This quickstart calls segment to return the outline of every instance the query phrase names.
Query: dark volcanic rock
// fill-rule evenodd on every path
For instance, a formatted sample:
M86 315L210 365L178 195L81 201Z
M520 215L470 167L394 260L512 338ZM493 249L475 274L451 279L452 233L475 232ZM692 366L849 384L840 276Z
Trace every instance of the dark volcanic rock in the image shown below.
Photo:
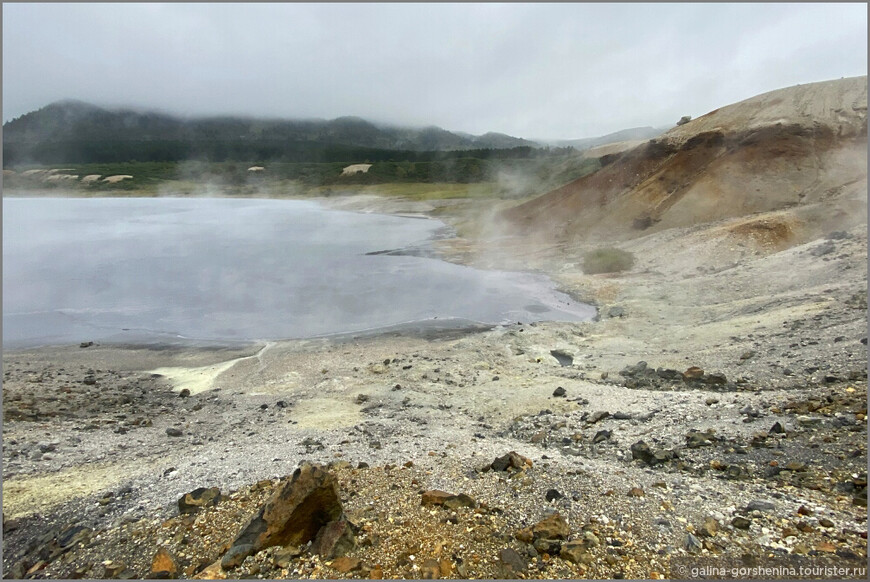
M336 521L343 514L336 477L325 470L322 466L306 464L295 471L290 480L280 487L240 532L222 561L222 568L227 569L237 562L241 563L247 556L272 546L298 546L314 539L323 527Z
M642 440L633 444L630 448L633 459L638 459L651 466L665 463L677 457L673 450L656 450L654 451Z
M220 490L215 487L211 488L198 488L182 496L178 501L178 506L180 514L189 514L194 513L203 507L215 506L220 500Z
M639 361L636 365L628 366L618 373L623 376L626 377L634 377L646 371L647 369L647 362L643 361Z
M565 496L555 489L549 489L545 495L545 499L549 502L555 501L560 499Z
M781 423L777 421L774 424L769 430L770 435L771 434L783 434L786 432L785 429Z
M343 515L340 519L333 521L320 529L311 546L311 552L320 555L326 559L330 559L342 556L353 550L356 546L356 540L352 525Z
M498 574L501 579L518 579L520 573L524 572L528 566L527 561L520 556L516 551L510 548L500 550L497 564Z
M506 471L510 469L521 470L532 466L532 461L524 456L520 455L514 451L512 451L501 457L496 458L490 465L491 469L495 471Z
M565 397L566 393L566 390L562 387L557 387L553 393L554 398L555 397Z

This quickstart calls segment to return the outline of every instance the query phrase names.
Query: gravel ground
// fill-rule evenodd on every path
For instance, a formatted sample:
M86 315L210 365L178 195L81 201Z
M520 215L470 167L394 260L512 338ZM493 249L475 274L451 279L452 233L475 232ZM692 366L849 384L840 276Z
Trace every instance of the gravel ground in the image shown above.
M304 461L329 464L339 480L345 512L357 527L356 564L326 561L305 551L295 558L266 549L222 577L423 577L626 578L689 577L682 566L776 564L866 567L866 369L866 227L778 252L763 249L705 254L713 228L660 233L631 243L633 251L647 260L621 276L584 276L577 266L583 246L537 247L521 241L478 242L441 240L438 248L449 260L500 268L534 267L553 276L567 292L599 306L600 320L581 324L545 323L437 333L398 330L384 334L221 348L210 347L60 346L3 353L3 562L5 577L63 578L146 577L161 546L177 558L180 577L192 577L216 561L276 486ZM570 540L586 539L582 560L560 557L558 547L536 547L517 538L517 532L556 512L568 520ZM198 487L219 487L222 501L191 516L179 516L177 499ZM421 505L421 492L433 489L471 495L478 507L452 510ZM481 469L511 450L530 458L534 466L516 474ZM505 549L515 549L521 563L506 571ZM391 202L390 212L410 213L427 210Z

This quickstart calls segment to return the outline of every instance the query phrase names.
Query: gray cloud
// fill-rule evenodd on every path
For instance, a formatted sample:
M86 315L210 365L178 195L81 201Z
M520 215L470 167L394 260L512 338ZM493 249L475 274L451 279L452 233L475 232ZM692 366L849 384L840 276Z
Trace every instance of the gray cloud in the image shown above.
M864 4L153 4L7 4L3 6L3 120L7 120L65 97L103 104L135 105L186 114L230 113L263 116L332 118L346 114L401 124L432 125L474 133L498 131L529 138L567 138L599 135L633 126L671 124L682 115L701 115L712 109L780 87L867 73L867 10Z

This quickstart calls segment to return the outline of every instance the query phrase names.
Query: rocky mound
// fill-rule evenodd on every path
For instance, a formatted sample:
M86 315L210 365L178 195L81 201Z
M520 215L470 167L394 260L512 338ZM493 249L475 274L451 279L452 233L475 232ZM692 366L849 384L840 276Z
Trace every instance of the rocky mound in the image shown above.
M502 213L510 229L552 240L608 238L629 239L654 231L798 207L793 223L775 225L774 232L755 232L765 225L747 225L747 237L774 236L793 245L811 240L834 228L866 220L867 162L867 76L797 86L774 91L713 111L630 150L602 157L603 169Z

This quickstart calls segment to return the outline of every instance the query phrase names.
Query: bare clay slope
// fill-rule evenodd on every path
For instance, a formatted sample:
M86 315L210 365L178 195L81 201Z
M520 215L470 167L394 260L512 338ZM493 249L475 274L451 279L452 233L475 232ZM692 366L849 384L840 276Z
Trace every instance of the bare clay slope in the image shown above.
M772 211L794 209L783 223L751 225L747 231L772 230L785 246L802 244L834 228L847 228L866 219L867 165L867 76L797 86L769 92L711 112L624 153L604 157L602 170L502 213L512 228L555 241L633 238L669 228L689 226Z

